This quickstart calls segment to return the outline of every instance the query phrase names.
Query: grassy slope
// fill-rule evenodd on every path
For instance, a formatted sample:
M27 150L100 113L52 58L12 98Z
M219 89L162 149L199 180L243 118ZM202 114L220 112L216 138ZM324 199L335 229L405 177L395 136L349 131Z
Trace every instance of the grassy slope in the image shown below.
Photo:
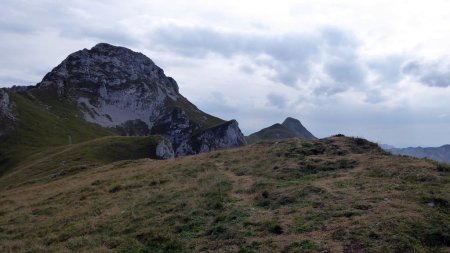
M0 178L0 189L15 187L18 185L40 182L51 182L54 178L71 175L117 161L124 160L133 160L145 158L155 158L155 152L156 146L160 140L160 136L136 137L114 136L108 136L81 143L48 149L38 152L21 162L9 173Z
M289 138L296 137L296 134L287 128L280 124L275 124L271 126L270 126L248 136L247 139L249 143L255 143L260 141L275 140L285 139Z
M56 178L49 182L38 182L0 192L0 251L9 252L196 252L204 251L215 252L439 252L450 252L450 168L424 160L388 155L364 140L338 137L317 141L286 140L277 143L263 142L242 148L179 158L168 161L144 160L118 162L93 170L87 170L75 175Z
M15 106L19 119L14 131L9 134L7 138L1 140L2 144L0 147L0 175L4 173L16 165L25 158L44 149L69 144L69 134L73 143L77 143L108 135L114 135L114 133L97 125L84 121L78 110L74 105L67 102L58 100L49 94L34 90L33 92L17 94L11 94L11 99Z
M190 120L199 126L200 126L200 129L196 131L199 132L204 131L208 129L222 124L226 122L226 121L208 114L200 110L194 105L185 98L181 97L180 99L174 102L172 102L167 106L172 107L176 107L182 109L187 115Z

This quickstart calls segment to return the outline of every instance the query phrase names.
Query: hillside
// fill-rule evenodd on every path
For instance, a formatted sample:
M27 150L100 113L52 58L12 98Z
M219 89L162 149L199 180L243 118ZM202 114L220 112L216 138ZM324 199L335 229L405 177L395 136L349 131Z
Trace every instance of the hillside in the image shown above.
M255 143L261 141L269 141L280 140L295 137L297 137L303 140L316 140L317 138L313 135L303 126L299 120L289 117L288 116L281 124L277 123L252 134L247 137L247 141L250 143Z
M14 120L1 120L0 125L8 128L4 135L0 135L0 140L2 144L0 147L0 176L15 166L21 161L31 155L41 151L41 150L69 144L69 140L73 143L78 143L105 136L117 134L111 129L103 128L98 125L85 121L75 105L67 101L58 99L36 89L25 92L9 92L9 102L12 106L14 114Z
M293 132L282 125L278 123L274 124L274 125L270 126L248 136L247 139L249 143L255 143L261 141L269 141L285 139L296 137L298 136Z
M296 138L276 142L262 142L244 147L167 160L127 160L52 178L49 170L49 180L10 184L0 177L0 252L348 252L450 252L450 167L412 158L389 155L374 144L362 139L337 136L320 140L304 141Z
M72 143L79 143L106 136L124 135L141 136L156 135L165 137L173 149L176 156L190 155L202 152L245 145L246 142L236 120L226 121L203 112L179 93L178 85L174 79L165 75L163 70L156 65L151 59L141 53L135 52L127 48L115 46L104 43L100 43L89 49L80 50L71 54L43 77L42 81L34 86L5 88L0 89L0 176L11 171L23 160L30 156L38 154L44 150L62 146Z
M305 140L313 140L318 139L313 135L303 126L299 120L291 117L287 117L283 122L282 125L290 130L295 133L298 138Z
M53 148L43 149L21 161L12 172L6 174L1 178L0 189L4 188L5 185L12 187L17 184L26 184L34 182L48 182L58 177L76 174L88 169L95 169L101 166L114 162L124 160L133 160L145 158L157 159L170 158L174 156L173 150L169 147L165 155L160 149L164 149L167 141L160 136L133 137L117 136L108 136L89 141Z

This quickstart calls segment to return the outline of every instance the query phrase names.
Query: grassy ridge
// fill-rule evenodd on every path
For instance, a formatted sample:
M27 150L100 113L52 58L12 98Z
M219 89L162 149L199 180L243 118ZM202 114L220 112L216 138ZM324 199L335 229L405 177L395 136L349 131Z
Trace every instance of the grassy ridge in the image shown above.
M269 127L263 129L257 132L252 134L247 137L247 141L250 143L255 143L260 141L264 141L277 140L291 138L296 137L296 134L289 129L282 125L277 123Z
M33 89L27 92L10 92L11 101L14 105L14 110L17 117L13 130L4 137L0 138L0 177L10 171L27 157L32 156L40 155L44 152L50 152L56 148L72 143L78 143L106 136L112 136L117 135L116 130L104 128L98 125L90 123L84 120L79 107L68 98L60 97L51 90ZM167 106L172 107L178 107L185 111L190 120L199 126L198 132L224 123L225 121L202 112L186 99L183 97Z
M285 140L277 143L263 142L242 148L179 158L168 161L144 160L116 162L93 170L86 170L72 176L57 178L49 182L38 182L4 191L0 193L0 251L11 252L246 252L448 252L450 245L450 167L412 158L387 155L375 145L364 140L341 137L316 141Z
M13 171L7 174L0 179L0 189L9 188L22 184L27 184L39 182L48 182L54 180L54 178L63 177L81 172L87 169L96 168L103 165L122 160L133 160L145 158L155 158L155 151L157 145L162 138L158 136L136 137L114 136L108 136L81 143L53 148L45 149L34 154L18 164Z
M0 175L4 173L16 165L23 159L45 148L60 146L69 144L69 137L72 143L77 143L108 135L116 134L97 125L86 122L83 118L76 106L66 101L56 99L55 97L40 90L34 90L33 92L23 93L10 93L11 100L15 105L15 109L18 116L14 130L5 138L1 140L2 144L0 147Z

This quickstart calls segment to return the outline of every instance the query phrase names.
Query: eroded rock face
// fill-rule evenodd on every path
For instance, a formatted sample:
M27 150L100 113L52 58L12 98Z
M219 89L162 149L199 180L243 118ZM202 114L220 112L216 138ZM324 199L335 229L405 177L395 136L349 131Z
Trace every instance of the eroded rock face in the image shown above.
M0 115L6 116L11 114L9 106L10 106L10 102L9 95L4 89L0 89Z
M125 136L146 136L150 135L150 131L148 126L146 123L139 119L134 119L136 120L129 120L116 127L116 129L119 133L120 135Z
M176 156L181 156L212 151L213 150L228 148L246 145L246 141L244 136L238 126L237 121L233 120L205 130L201 130L199 126L190 121L186 113L182 110L178 108L175 108L158 122L157 122L152 130L152 134L161 134L170 140L173 144Z
M14 125L15 117L13 111L13 105L10 99L8 92L4 89L0 89L0 137L4 135L8 132L13 129Z
M175 155L171 142L167 140L164 138L162 138L162 139L158 144L156 147L156 157L159 159L171 159L175 157Z
M164 109L167 100L176 101L180 96L178 92L178 86L172 78L166 77L162 69L157 66L147 57L140 53L134 52L126 48L101 43L90 49L81 50L70 55L59 65L46 75L38 85L39 88L49 88L56 91L57 95L69 97L77 101L87 121L95 123L105 127L113 127L129 120L140 119L151 127Z
M190 144L188 143L193 132L199 128L190 121L186 113L182 109L178 108L173 108L165 114L162 118L157 121L152 129L152 134L159 134L164 136L170 140L173 145L175 152L176 156L181 156L195 153Z
M85 119L90 122L106 127L117 128L123 135L144 135L148 133L161 135L168 139L172 145L176 156L187 155L217 149L243 145L245 141L236 123L231 124L201 111L180 94L176 81L165 75L163 70L146 56L123 47L119 47L101 43L92 48L78 51L70 55L59 65L46 75L37 86L38 89L46 89L62 99L69 99L78 105ZM219 126L212 131L211 126Z
M242 146L247 144L244 136L239 128L236 120L231 120L221 125L217 126L195 135L192 139L193 146L196 152L200 153L207 152L214 150L229 148L233 147Z

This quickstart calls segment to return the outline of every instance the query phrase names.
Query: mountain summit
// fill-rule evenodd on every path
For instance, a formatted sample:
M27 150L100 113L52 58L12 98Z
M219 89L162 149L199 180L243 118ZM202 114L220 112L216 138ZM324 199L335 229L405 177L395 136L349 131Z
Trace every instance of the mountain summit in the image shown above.
M253 143L264 140L277 140L286 139L290 138L297 137L304 140L316 140L317 138L310 133L301 123L300 121L294 118L289 117L284 120L282 124L277 123L269 127L263 129L259 131L248 136L247 139L250 143Z
M296 134L296 136L300 138L300 139L309 140L313 140L318 139L308 131L301 123L298 119L294 119L294 118L289 117L287 118L286 118L282 124L282 125L290 130Z
M89 140L96 137L108 135L162 135L172 147L176 156L180 156L245 145L246 141L235 120L225 121L202 111L179 93L178 85L174 79L165 75L163 70L144 54L122 47L101 43L89 49L84 49L71 54L43 78L36 86L5 89L0 90L0 118L9 120L0 123L0 133L3 141L7 141L12 146L20 144L33 147L46 146L55 146L66 144L70 136L70 143ZM10 152L6 150L0 150L0 155Z
M156 65L153 61L144 55L123 47L114 46L101 42L89 50L85 49L76 52L70 55L60 64L44 77L42 81L37 86L41 89L49 89L54 91L56 95L70 98L77 103L87 121L98 124L104 127L117 127L125 136L137 132L163 135L172 142L176 155L184 155L246 144L236 120L226 122L203 112L181 95L176 81L172 78L165 75L163 70ZM139 131L135 129L129 129L139 127Z

